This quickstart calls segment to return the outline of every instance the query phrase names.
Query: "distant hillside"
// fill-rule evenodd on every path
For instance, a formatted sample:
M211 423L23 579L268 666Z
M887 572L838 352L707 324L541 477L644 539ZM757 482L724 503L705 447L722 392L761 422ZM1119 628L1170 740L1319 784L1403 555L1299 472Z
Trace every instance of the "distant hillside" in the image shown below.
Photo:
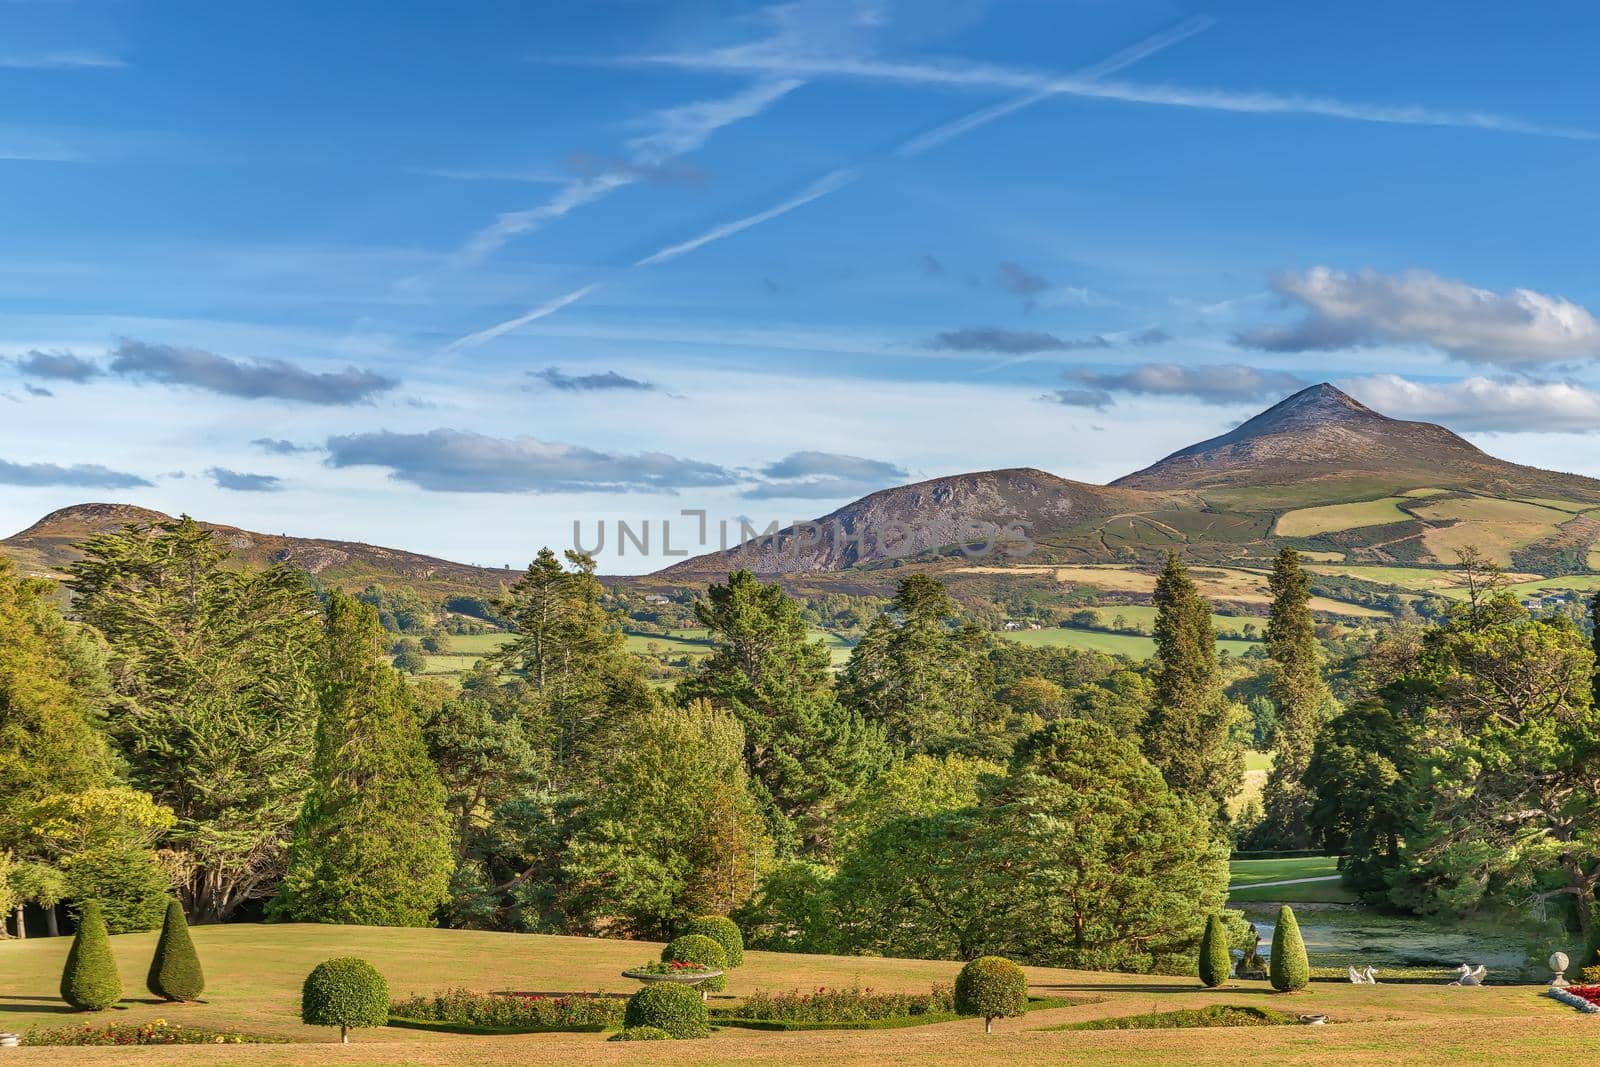
M331 585L357 589L374 582L408 585L437 592L493 592L512 575L505 571L460 564L424 555L362 543L265 534L209 522L200 523L220 537L238 559L256 566L282 562L304 569ZM114 531L127 524L167 521L171 517L150 509L114 503L89 503L64 508L49 514L16 535L0 541L0 549L26 572L42 576L58 576L80 555L73 546L94 534Z

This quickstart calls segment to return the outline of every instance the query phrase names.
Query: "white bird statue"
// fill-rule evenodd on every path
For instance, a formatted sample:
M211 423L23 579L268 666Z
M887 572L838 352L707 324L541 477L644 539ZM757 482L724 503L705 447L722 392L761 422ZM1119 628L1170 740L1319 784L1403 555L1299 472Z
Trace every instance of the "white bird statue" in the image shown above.
M1486 965L1479 964L1475 969L1464 963L1458 967L1459 977L1453 984L1460 986L1481 986L1487 975Z
M1365 984L1377 984L1376 973L1373 966L1369 965L1364 968L1363 976Z
M1364 975L1356 970L1353 966L1347 966L1348 977L1350 984L1364 984L1365 980Z

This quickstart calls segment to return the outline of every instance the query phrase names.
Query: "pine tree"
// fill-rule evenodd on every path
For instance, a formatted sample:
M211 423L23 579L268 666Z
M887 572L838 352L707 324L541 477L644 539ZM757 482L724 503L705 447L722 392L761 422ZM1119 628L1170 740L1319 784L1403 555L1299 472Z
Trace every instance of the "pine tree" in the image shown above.
M147 977L147 987L152 994L171 1001L194 1001L204 991L204 976L181 905L177 900L171 900L168 905L164 922Z
M1591 644L1595 658L1595 664L1592 689L1593 695L1593 706L1600 708L1600 591L1592 598L1590 608L1591 634Z
M444 790L429 758L408 689L384 657L386 639L373 608L336 591L329 598L319 681L320 707L312 785L296 826L289 867L272 909L278 916L294 920L393 926L422 926L430 924L435 909L445 900L454 865Z
M98 903L89 900L82 907L75 936L64 965L59 994L69 1005L80 1010L100 1011L116 1003L122 996L121 982L110 946L106 927Z
M1198 974L1203 984L1212 989L1225 984L1231 972L1232 964L1227 933L1220 915L1213 913L1208 917L1200 945Z
M1302 782L1320 728L1322 711L1329 698L1320 670L1321 655L1309 606L1310 578L1301 570L1298 552L1284 547L1277 556L1269 585L1273 597L1265 636L1268 654L1272 662L1268 680L1268 695L1276 711L1276 724L1273 736L1274 764L1264 791L1265 821L1257 832L1265 846L1297 850L1308 846L1311 834L1307 819L1314 799Z
M732 712L745 730L746 765L773 838L782 852L827 852L837 809L852 797L886 754L879 732L868 727L859 714L844 707L834 698L829 655L823 643L813 640L796 604L777 583L761 583L747 570L731 573L727 585L713 584L696 606L697 618L710 633L716 649L676 691L680 699L704 698Z
M1289 905L1283 905L1280 910L1270 952L1269 977L1272 987L1279 992L1294 992L1305 988L1309 981L1309 964L1303 938L1295 916Z
M1155 634L1157 653L1153 674L1153 704L1143 734L1145 756L1161 771L1172 791L1195 802L1218 823L1226 820L1226 803L1238 787L1243 771L1243 754L1228 738L1228 708L1221 691L1210 605L1198 593L1176 553L1170 553L1156 584L1153 598L1157 611Z

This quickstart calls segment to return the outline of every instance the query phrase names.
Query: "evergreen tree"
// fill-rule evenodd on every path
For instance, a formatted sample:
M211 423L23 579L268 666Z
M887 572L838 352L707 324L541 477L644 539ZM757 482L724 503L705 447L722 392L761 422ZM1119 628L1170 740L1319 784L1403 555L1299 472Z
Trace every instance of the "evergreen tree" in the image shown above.
M132 782L175 811L177 821L163 841L187 875L178 890L190 913L220 921L245 901L268 895L285 867L287 840L309 781L316 706L310 667L318 634L316 601L304 571L284 565L258 570L238 566L219 540L189 517L155 524L135 524L88 539L68 581L77 615L107 640L116 693L109 725L127 758Z
M152 994L170 1001L194 1001L204 991L204 976L181 905L177 900L170 900L147 977L147 987Z
M1596 592L1590 603L1591 645L1595 661L1595 669L1592 678L1592 702L1595 707L1600 707L1600 592Z
M608 611L603 603L604 588L595 575L594 559L572 550L565 553L566 567L550 548L542 548L518 581L493 606L513 624L514 635L491 660L495 666L526 684L528 706L522 713L532 731L548 736L552 788L563 788L575 778L597 732L609 723L650 705L651 697L640 659L626 651L619 612Z
M1279 992L1294 992L1304 989L1309 981L1309 964L1303 938L1290 905L1281 906L1270 951L1269 977L1272 987Z
M1213 913L1207 919L1205 930L1200 943L1198 973L1203 984L1212 989L1225 984L1232 970L1232 964L1227 933L1220 915Z
M1226 821L1226 802L1238 788L1243 774L1243 752L1230 740L1229 708L1221 691L1210 605L1199 594L1176 553L1170 553L1154 590L1156 658L1153 670L1153 703L1143 731L1144 753L1159 770L1175 793L1192 800L1218 822Z
M959 625L959 609L940 581L920 573L902 580L887 611L873 622L853 652L840 681L841 699L874 724L881 724L891 741L916 749L944 748L972 737L993 722L992 676L981 650L981 635L974 627Z
M1256 834L1264 846L1287 849L1307 848L1311 833L1307 820L1313 798L1302 782L1313 750L1329 695L1321 674L1321 655L1310 610L1310 578L1300 567L1299 554L1289 547L1279 551L1269 583L1272 600L1265 637L1271 667L1268 676L1268 694L1277 715L1273 738L1274 763L1264 790L1265 821Z
M78 927L64 965L59 994L69 1005L80 1010L97 1011L110 1007L122 997L122 987L99 904L91 900L82 905L78 921Z
M707 629L716 648L676 690L680 698L710 700L714 706L730 710L744 728L746 765L773 838L783 852L827 853L836 811L856 793L866 778L884 762L886 751L879 732L868 728L859 714L843 707L834 696L829 655L823 642L813 640L796 604L777 583L763 584L747 570L731 573L727 585L711 584L706 597L696 603L696 617Z
M330 596L319 673L320 716L317 727L313 782L295 829L289 867L272 908L278 916L295 920L394 926L425 926L445 899L453 867L445 793L427 751L406 684L384 660L386 640L375 610L337 591Z

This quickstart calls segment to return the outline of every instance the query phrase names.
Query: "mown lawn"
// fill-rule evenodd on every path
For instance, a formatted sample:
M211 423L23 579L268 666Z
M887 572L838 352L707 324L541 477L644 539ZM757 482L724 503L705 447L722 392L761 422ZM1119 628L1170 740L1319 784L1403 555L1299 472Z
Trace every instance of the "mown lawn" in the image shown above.
M134 1052L120 1047L0 1050L6 1064L383 1064L387 1065L640 1064L819 1064L944 1063L981 1064L1237 1064L1244 1052L1252 1062L1370 1065L1539 1059L1581 1062L1600 1044L1600 1018L1580 1014L1539 995L1540 987L1450 989L1428 986L1358 986L1319 982L1300 995L1274 995L1264 983L1238 982L1211 992L1194 980L1028 968L1032 993L1091 1000L998 1023L989 1037L976 1019L894 1030L779 1033L727 1029L702 1042L615 1044L594 1033L473 1037L394 1029L357 1031L350 1046L339 1047L331 1031L302 1027L296 1017L299 983L314 964L336 954L365 956L388 977L396 994L460 985L482 990L631 990L618 971L654 953L645 943L473 932L294 925L197 927L193 932L209 978L204 1004L167 1005L150 1002L141 983L155 934L124 935L111 939L129 999L118 1009L90 1017L68 1012L54 996L67 939L0 943L0 1027L11 1030L102 1021L139 1022L153 1019L284 1037L293 1045L172 1047ZM726 1003L751 990L860 982L873 988L919 990L954 977L957 963L751 953L746 966L734 973ZM1220 1004L1252 1005L1296 1013L1326 1013L1335 1026L1253 1028L1244 1047L1237 1029L1050 1031L1050 1027L1114 1016L1197 1009Z
M1301 858L1234 860L1230 862L1230 885L1236 887L1264 882L1337 875L1337 857L1305 857Z

